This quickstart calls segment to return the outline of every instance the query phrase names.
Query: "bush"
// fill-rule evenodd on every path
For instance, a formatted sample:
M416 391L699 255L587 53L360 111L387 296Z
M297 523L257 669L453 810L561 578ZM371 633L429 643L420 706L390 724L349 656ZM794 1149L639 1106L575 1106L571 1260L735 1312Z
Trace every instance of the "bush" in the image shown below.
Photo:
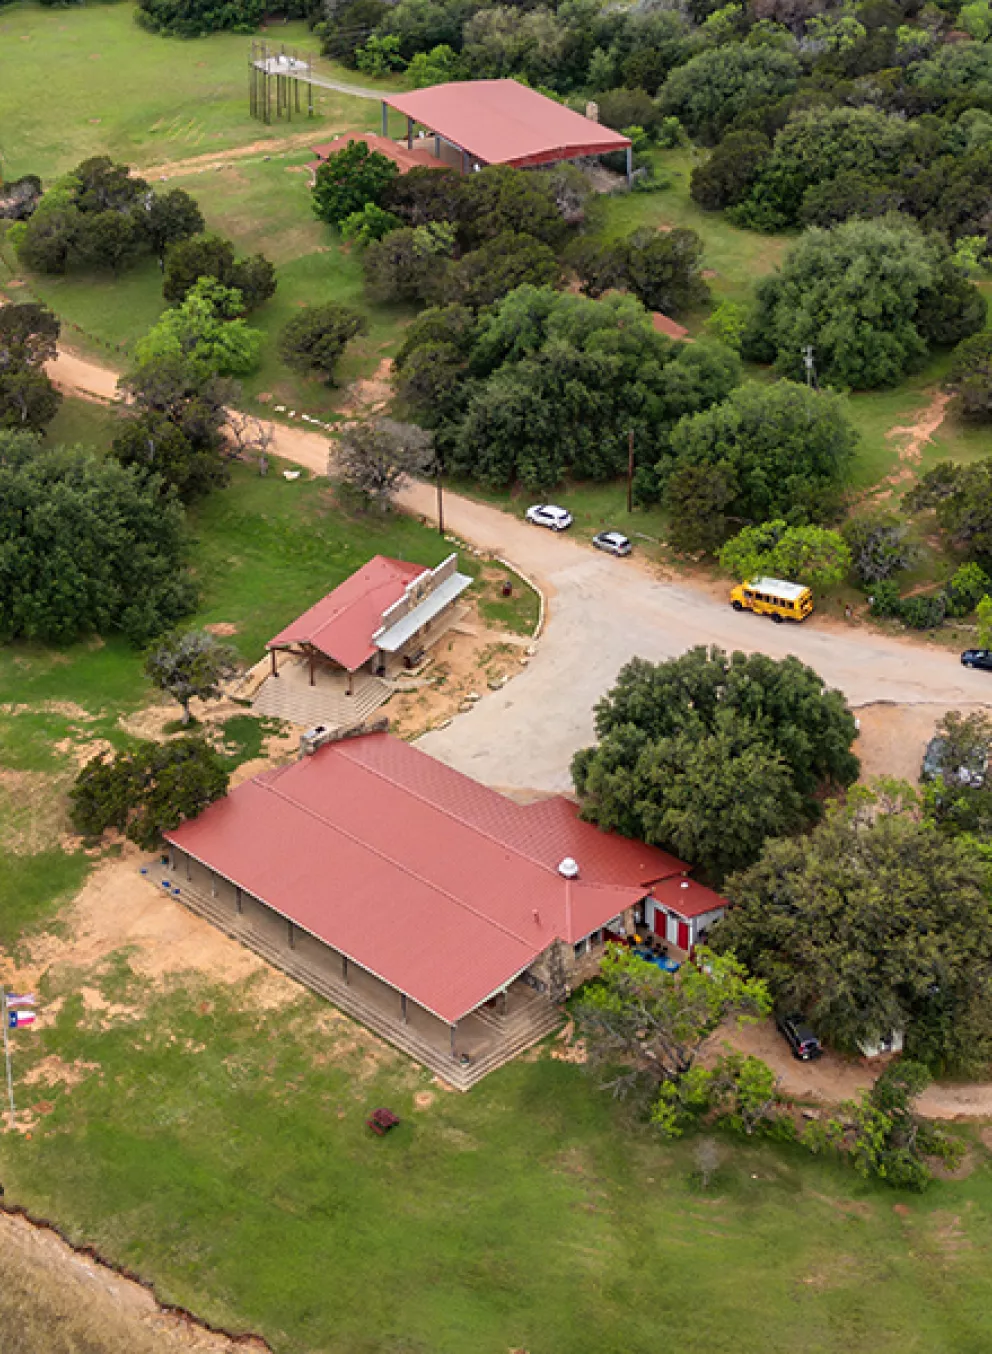
M315 375L329 385L333 385L338 364L349 341L367 330L367 322L363 316L347 307L330 302L322 305L304 308L291 319L281 332L279 339L279 354L286 365L306 376Z
M873 588L870 600L870 610L872 615L880 618L895 617L899 615L900 609L900 597L898 585L891 580L885 579L878 582Z
M959 567L947 585L944 591L947 615L952 618L961 618L974 611L982 597L986 595L992 587L992 580L978 564L970 562Z
M118 753L110 762L103 753L81 769L70 793L70 813L74 828L84 836L97 837L112 827L144 849L153 850L159 845L163 832L178 827L182 822L195 817L228 790L229 775L216 752L200 738L185 737L161 744L145 742L132 750Z
M897 615L908 628L919 630L936 629L942 624L947 613L947 600L944 592L927 595L915 595L904 599L900 602Z
M152 32L185 38L199 37L212 32L226 30L238 33L252 33L257 29L265 13L265 0L138 0L137 21L142 27Z

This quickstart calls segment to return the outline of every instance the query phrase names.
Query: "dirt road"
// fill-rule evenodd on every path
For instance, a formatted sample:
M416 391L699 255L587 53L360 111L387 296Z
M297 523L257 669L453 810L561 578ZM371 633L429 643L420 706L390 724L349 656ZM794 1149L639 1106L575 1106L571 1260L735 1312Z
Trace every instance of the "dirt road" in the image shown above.
M627 660L636 655L655 661L676 656L697 643L763 652L777 658L794 654L817 670L829 684L842 690L853 707L897 705L914 706L913 737L923 739L945 710L992 702L992 677L962 668L955 654L815 616L800 627L777 626L749 614L732 612L720 591L655 576L646 563L603 556L571 539L534 527L492 507L451 493L445 495L446 524L453 534L504 557L541 586L548 598L548 622L537 652L520 676L444 729L426 734L420 746L461 770L491 785L556 791L570 789L569 765L574 751L592 740L592 709ZM62 353L52 368L53 379L66 390L103 399L113 398L116 374L70 353ZM323 435L274 423L273 453L322 475L326 471L327 441ZM402 491L398 501L405 510L433 520L436 503L433 487L415 482ZM914 746L904 771L916 763L919 751Z

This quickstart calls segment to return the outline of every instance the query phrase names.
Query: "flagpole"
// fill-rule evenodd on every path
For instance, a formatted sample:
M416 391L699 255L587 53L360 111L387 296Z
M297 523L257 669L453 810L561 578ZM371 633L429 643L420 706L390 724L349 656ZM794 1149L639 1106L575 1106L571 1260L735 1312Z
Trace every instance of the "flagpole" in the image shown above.
M10 1127L13 1131L16 1126L16 1115L13 1086L8 1025L8 1009L6 988L0 984L0 993L2 1012L3 1033L7 1086L10 1108Z

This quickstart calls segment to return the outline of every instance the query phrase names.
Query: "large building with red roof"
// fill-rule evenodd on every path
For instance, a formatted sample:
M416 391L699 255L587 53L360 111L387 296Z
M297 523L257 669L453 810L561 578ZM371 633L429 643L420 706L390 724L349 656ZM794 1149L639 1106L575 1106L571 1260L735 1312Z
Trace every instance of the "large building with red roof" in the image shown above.
M725 906L719 896L688 878L685 863L662 851L582 822L575 805L562 796L522 806L385 733L329 742L309 756L246 781L195 819L166 834L170 849L164 883L196 909L458 1085L468 1085L554 1026L556 996L595 970L607 941L645 927L685 952Z

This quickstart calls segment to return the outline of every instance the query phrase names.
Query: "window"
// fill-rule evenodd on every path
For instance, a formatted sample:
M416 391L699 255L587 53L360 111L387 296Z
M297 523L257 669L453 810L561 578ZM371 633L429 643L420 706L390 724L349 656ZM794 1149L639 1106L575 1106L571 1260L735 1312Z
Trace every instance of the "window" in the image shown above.
M589 940L586 938L574 944L573 949L575 958L578 959L588 952Z

